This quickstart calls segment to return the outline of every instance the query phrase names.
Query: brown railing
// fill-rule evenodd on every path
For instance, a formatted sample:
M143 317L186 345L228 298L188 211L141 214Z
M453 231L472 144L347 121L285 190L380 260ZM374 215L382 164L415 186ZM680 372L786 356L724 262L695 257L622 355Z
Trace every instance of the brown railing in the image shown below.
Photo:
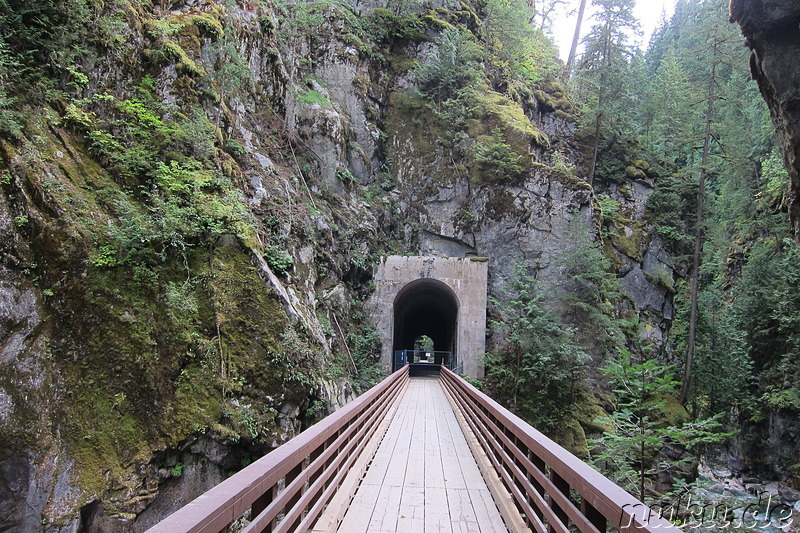
M446 368L441 368L441 377L443 385L457 405L507 492L511 495L516 508L527 526L540 533L570 533L576 529L585 533L605 533L609 527L626 532L681 532L672 523L651 512L644 504L583 462Z
M281 446L191 502L150 529L147 533L216 533L227 530L228 526L243 517L249 509L249 523L242 532L265 532L304 531L310 529L335 493L366 443L384 418L386 413L403 389L408 379L408 366L387 378L364 394Z

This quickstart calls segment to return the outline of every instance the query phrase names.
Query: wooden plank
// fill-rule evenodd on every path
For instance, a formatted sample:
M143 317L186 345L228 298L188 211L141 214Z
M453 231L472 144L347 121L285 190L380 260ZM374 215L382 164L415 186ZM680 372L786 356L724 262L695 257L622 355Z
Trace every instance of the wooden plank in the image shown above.
M397 402L397 411L339 528L342 533L377 532L462 532L476 533L480 531L501 532L508 531L487 487L453 410L437 378L415 378L410 380L402 398Z
M463 489L448 489L446 494L450 516L454 524L477 524L478 522L476 511L470 496L470 491Z
M386 486L379 489L380 494L375 505L369 527L369 531L394 531L397 526L398 518L402 510L401 501L403 493L403 487L393 486ZM347 532L343 527L340 531Z
M426 506L424 519L425 519L424 527L426 532L437 532L435 531L450 533L452 532L452 523L453 519L451 515L447 495L447 490L443 488L435 488L426 486L425 491L425 498L426 502L432 502L435 504Z
M481 533L506 533L510 530L503 523L499 523L493 518L497 512L497 505L491 493L487 490L470 490L469 494L478 519ZM518 530L513 528L513 531L528 531L526 528Z
M478 474L484 480L483 487L479 486L475 477L475 473L469 468L467 462L463 463L466 485L481 494L481 488L488 487L499 511L509 528L516 532L526 532L530 531L517 509L513 499L506 489L479 442L461 413L457 409L454 398L448 394L448 398L453 406L455 417L460 425L465 436L466 441L472 451L474 459L479 468Z
M424 520L426 508L425 507L425 489L421 487L407 487L402 487L402 493L401 502L399 510L396 531L415 532L425 532L425 524Z
M349 474L342 483L313 528L311 533L329 533L337 530L339 524L342 520L345 512L359 485L365 478L365 473L372 462L387 432L393 418L397 411L396 407L391 407L387 412L386 418L380 423L374 435L365 446L356 462L351 468ZM372 471L376 477L380 475L380 469L373 469ZM370 491L365 491L366 495Z

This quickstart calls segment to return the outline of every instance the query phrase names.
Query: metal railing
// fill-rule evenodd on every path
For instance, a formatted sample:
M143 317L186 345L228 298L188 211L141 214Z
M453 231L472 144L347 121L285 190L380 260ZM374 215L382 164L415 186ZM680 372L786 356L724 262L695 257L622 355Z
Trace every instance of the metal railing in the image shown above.
M452 368L453 358L453 352L449 351L436 351L414 350L396 350L394 353L394 369L396 370L407 364L429 363L434 364L440 364L448 368Z
M540 533L570 533L576 529L585 533L605 533L610 526L624 532L662 532L679 533L680 529L653 512L641 502L595 470L517 417L448 369L441 368L441 379L444 386L457 405L508 493L527 526Z
M147 533L205 533L227 531L228 526L240 519L249 511L249 523L243 528L243 532L268 532L305 531L311 528L339 487L351 466L408 381L408 366L391 375L367 392L281 446L197 498L150 529Z

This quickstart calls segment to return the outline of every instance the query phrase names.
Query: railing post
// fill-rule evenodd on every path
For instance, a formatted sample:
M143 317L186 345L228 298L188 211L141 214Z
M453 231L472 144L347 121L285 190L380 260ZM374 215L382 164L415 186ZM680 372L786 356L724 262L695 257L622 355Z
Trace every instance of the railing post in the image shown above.
M278 491L276 486L274 486L268 490L254 501L251 507L251 517L256 517L263 511L264 511L277 495ZM274 519L263 531L265 533L271 533L277 523Z
M296 478L300 475L307 466L309 460L304 459L293 469L287 474L285 479L287 486ZM293 509L305 492L305 485L291 498L287 501L286 509ZM302 512L300 519L306 513Z
M546 465L544 461L535 454L532 450L528 449L527 452L527 457L535 467L544 474L546 470ZM544 488L537 480L533 472L528 471L527 477L533 487L539 494L544 496L545 493ZM528 495L528 502L534 509L536 514L540 520L544 518L544 513L536 504L535 499L532 495ZM528 518L529 526L532 526L532 517Z
M551 469L550 472L550 479L557 490L569 498L570 487L567 481L560 476L555 470ZM551 495L548 498L550 506L556 516L561 522L562 524L567 525L568 521L568 515L554 500ZM549 529L550 533L555 533L557 530L550 524Z
M593 525L602 533L606 531L607 527L607 520L601 513L584 498L582 498L581 507L581 512L589 521Z

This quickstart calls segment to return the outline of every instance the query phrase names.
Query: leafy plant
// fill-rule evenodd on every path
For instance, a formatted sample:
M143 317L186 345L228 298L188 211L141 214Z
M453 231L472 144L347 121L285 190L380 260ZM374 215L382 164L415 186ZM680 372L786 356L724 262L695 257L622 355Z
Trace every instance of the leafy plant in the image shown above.
M483 181L490 183L516 183L526 175L526 168L521 162L522 156L513 150L511 146L507 143L503 134L499 128L495 128L491 136L484 141L476 142L472 149L472 153Z
M175 466L171 468L170 472L172 476L176 477L180 477L186 465L182 463L178 462Z
M283 248L275 244L267 244L264 248L263 256L271 270L277 275L281 276L287 274L293 266L293 260L290 254Z
M479 62L482 56L482 52L472 36L466 32L453 28L447 28L442 32L439 43L432 49L426 60L415 68L412 73L417 79L420 90L440 104L448 100L457 98L460 91L471 86L479 81L483 77Z
M354 184L357 180L350 170L348 169L341 170L337 169L335 174L337 179L339 179L342 183L349 184Z
M575 213L569 228L570 241L577 245L573 248L564 250L557 258L558 264L562 267L559 285L562 290L559 300L564 309L564 316L576 329L576 338L585 346L604 359L614 354L624 341L624 337L620 329L620 320L616 313L616 303L621 297L619 283L612 269L610 260L604 255L599 245L588 238L589 230Z
M702 447L718 442L729 435L722 432L718 416L691 422L688 414L676 399L680 383L675 380L674 368L649 359L636 361L630 352L623 350L619 358L611 361L603 369L610 379L617 397L617 404L613 413L597 422L609 427L609 431L597 439L592 439L592 463L624 488L636 494L642 502L648 500L648 488L653 489L659 475L669 472L675 474L695 460Z
M503 291L503 298L491 301L497 312L497 318L490 321L492 335L500 340L497 350L486 355L486 387L502 402L533 425L554 428L568 413L576 398L575 393L586 373L586 355L570 338L571 330L561 327L553 312L544 307L544 296L537 282L531 275L526 264L517 264L512 278Z

